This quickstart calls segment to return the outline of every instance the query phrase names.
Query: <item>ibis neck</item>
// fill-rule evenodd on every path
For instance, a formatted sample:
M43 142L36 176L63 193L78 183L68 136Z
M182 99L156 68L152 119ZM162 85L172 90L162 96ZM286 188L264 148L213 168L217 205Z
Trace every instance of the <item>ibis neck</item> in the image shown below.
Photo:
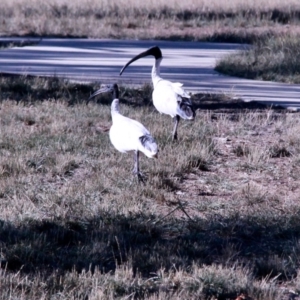
M114 99L111 105L111 112L112 116L118 114L119 114L119 99Z
M155 59L155 62L152 68L152 81L154 86L154 88L160 79L161 81L160 72L160 64L162 60L162 58L158 58L160 59Z

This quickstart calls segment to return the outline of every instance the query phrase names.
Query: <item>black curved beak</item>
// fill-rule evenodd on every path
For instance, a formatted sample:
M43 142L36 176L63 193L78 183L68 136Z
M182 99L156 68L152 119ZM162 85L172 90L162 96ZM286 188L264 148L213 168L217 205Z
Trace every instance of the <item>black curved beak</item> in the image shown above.
M130 60L121 70L119 75L123 75L122 74L124 71L130 64L139 59L150 55L154 56L156 60L157 59L162 58L162 54L160 48L157 46L155 46L139 54Z
M103 86L98 90L95 92L89 97L87 102L89 102L90 99L102 93L111 92L113 93L113 99L118 99L119 97L119 89L117 84L115 83L113 84L111 84Z
M107 92L112 91L112 86L104 86L102 87L91 95L88 99L88 101L92 98L102 93L106 93Z

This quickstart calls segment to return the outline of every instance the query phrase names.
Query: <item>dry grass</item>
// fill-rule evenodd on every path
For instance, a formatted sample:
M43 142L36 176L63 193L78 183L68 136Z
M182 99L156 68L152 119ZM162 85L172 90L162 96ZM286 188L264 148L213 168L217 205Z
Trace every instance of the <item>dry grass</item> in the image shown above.
M198 1L193 0L181 1L177 0L167 1L163 0L142 2L135 0L122 1L118 0L108 1L97 1L93 0L81 1L53 0L47 2L22 0L5 0L0 3L0 35L35 36L61 36L107 38L123 38L200 40L243 42L251 42L256 39L287 32L300 33L298 28L300 12L300 5L298 0L278 1L264 0L260 1L256 0L249 1L233 0L225 2L204 0Z
M217 63L216 70L229 75L238 76L253 79L276 81L280 81L290 83L300 83L300 77L299 73L300 65L300 42L298 37L293 35L286 35L275 38L272 38L260 41L254 44L252 48L242 51L238 54L230 55L222 59Z
M227 96L205 95L193 96L198 109L196 121L180 123L178 144L171 141L171 119L156 112L151 103L151 86L144 86L139 91L121 87L122 113L143 122L154 135L160 147L160 157L158 161L141 158L141 169L149 177L145 185L139 185L131 174L134 157L116 152L109 142L107 131L110 125L110 98L104 97L87 105L85 101L97 85L77 85L56 79L0 77L0 299L240 299L280 299L297 299L300 289L299 260L300 248L299 219L300 126L299 115L271 109L256 104L234 101ZM193 40L252 41L272 35L279 35L283 33L298 35L300 4L296 1L227 1L225 5L219 1L149 1L141 6L141 1L85 1L52 1L45 3L38 1L13 0L0 2L0 31L2 35L71 36L132 38L160 38Z
M235 299L243 293L249 295L248 299L281 299L300 292L299 278L300 230L299 207L300 138L298 133L300 129L299 115L269 109L259 105L234 101L225 96L205 95L192 96L198 109L195 122L181 122L179 130L179 143L171 142L171 119L156 112L151 103L151 90L148 85L138 90L121 89L122 113L145 123L157 140L160 148L159 161L141 158L141 169L149 176L145 185L138 184L131 173L134 157L118 153L111 145L106 130L110 125L110 110L108 98L101 98L86 105L85 101L96 86L77 85L55 79L1 77L0 130L0 250L0 299Z

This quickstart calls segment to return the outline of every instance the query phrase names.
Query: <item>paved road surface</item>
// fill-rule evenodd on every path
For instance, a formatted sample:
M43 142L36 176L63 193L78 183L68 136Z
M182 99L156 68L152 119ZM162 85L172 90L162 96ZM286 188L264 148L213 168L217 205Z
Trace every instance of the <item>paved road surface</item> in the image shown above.
M300 109L300 85L294 85L248 80L221 75L213 70L216 60L225 55L241 49L246 46L234 44L228 44L193 42L187 42L116 40L74 39L50 39L46 38L41 40L37 39L30 39L38 43L29 46L4 49L0 50L0 72L5 73L39 75L56 76L83 81L98 81L102 83L116 82L136 85L150 81L151 67L155 59L148 57L135 62L127 68L120 78L119 71L126 62L135 55L155 45L160 46L164 57L161 66L161 76L167 79L182 82L187 90L193 92L223 92L242 98L246 101L254 100L275 105L279 105L292 109Z

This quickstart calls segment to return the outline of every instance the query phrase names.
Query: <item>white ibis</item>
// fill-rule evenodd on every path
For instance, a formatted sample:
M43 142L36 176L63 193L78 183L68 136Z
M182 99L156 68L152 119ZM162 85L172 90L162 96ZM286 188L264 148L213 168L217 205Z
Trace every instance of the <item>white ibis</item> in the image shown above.
M152 95L153 103L156 109L161 113L169 115L173 118L174 122L173 136L173 140L177 140L177 129L180 117L189 120L193 120L195 116L195 111L190 97L187 93L182 87L183 84L176 82L174 83L170 81L162 79L160 76L160 65L163 57L160 48L157 46L151 48L146 51L139 54L133 58L120 70L120 76L128 66L135 61L146 56L152 55L155 59L155 62L152 68L152 80L154 89Z
M143 176L139 169L139 154L140 152L144 153L147 157L152 158L157 158L158 151L158 147L154 139L149 132L142 124L137 121L124 116L119 112L119 91L117 83L112 85L108 85L101 88L91 95L88 100L99 94L109 92L113 92L113 100L111 106L112 125L109 132L110 140L113 146L120 152L125 153L130 151L134 151L134 166L133 173L137 176L138 180L143 182Z

